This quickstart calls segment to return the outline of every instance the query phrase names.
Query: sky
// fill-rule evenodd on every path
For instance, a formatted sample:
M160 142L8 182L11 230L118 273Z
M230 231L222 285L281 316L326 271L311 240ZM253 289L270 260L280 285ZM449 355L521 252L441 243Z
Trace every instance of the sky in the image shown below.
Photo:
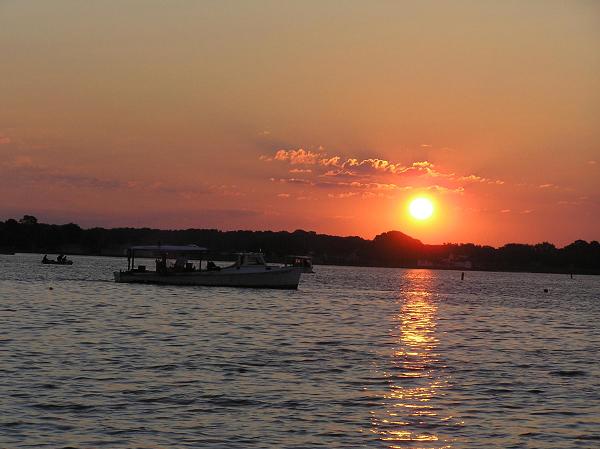
M532 243L548 241L561 247L577 239L600 240L600 2L592 1L276 1L106 0L101 2L0 0L0 220L30 214L50 223L76 222L82 226L286 230L302 229L336 235L356 235L366 238L397 229L427 243L468 242L498 246L511 242ZM407 212L408 201L419 196L429 197L436 207L432 218L417 222Z

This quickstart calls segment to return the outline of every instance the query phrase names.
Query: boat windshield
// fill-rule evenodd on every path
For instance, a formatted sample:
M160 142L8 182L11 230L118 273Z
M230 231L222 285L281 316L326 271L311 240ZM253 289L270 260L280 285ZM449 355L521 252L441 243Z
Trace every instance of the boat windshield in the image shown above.
M265 262L263 257L262 254L240 254L239 257L238 261L239 265L265 265Z

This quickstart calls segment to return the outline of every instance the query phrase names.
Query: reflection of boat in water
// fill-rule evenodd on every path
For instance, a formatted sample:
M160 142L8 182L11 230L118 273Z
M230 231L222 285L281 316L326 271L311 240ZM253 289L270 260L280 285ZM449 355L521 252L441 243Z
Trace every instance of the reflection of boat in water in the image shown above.
M177 246L173 245L157 245L153 246L135 246L127 249L128 265L127 271L114 272L115 281L129 283L147 283L177 285L214 286L260 288L297 289L302 271L296 267L284 267L270 266L265 263L263 255L259 253L238 253L236 263L226 267L220 267L205 257L207 249L193 245ZM147 270L145 265L135 266L135 256L140 257L155 257L156 271ZM202 263L206 258L206 264Z
M41 262L42 264L57 265L73 265L73 261L71 260L66 259L66 257L59 260L58 257L56 260L52 259L48 259L45 255Z
M312 259L310 256L300 256L290 255L286 256L285 265L290 266L302 268L302 273L307 273L314 274Z

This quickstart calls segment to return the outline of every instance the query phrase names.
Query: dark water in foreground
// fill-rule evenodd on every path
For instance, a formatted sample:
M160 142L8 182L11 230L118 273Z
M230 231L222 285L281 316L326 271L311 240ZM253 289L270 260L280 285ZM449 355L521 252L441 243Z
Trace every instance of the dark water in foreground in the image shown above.
M73 267L43 266L36 255L0 256L0 447L98 448L103 447L168 448L196 447L217 448L317 447L462 448L600 448L600 277L468 272L461 283L460 272L338 267L316 267L317 275L304 275L298 291L284 291L127 285L111 283L111 270L123 267L123 260L77 256Z

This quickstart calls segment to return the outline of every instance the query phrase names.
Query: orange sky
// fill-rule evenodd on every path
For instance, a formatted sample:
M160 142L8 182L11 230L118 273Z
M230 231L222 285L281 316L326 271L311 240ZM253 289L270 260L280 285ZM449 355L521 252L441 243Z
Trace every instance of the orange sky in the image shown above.
M551 242L562 245L578 239L600 239L600 3L593 1L455 1L223 2L130 0L103 2L3 0L0 9L0 219L32 214L47 222L75 222L85 226L214 227L222 229L305 229L325 233L368 237L396 228L427 243L472 242L499 245L509 242ZM433 219L417 223L406 215L407 200L426 193L438 206Z

